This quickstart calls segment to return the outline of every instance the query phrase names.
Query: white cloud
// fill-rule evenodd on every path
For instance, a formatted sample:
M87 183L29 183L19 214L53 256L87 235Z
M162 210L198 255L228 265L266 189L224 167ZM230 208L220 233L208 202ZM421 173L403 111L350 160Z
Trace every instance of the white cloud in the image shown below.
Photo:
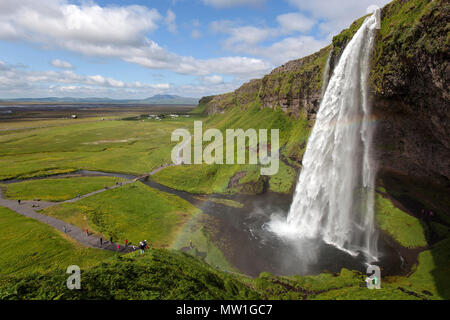
M259 5L263 4L267 1L265 0L202 0L203 3L217 8L225 8L241 6L252 5Z
M202 37L202 33L198 30L196 29L192 31L191 34L191 38L196 39L198 39Z
M99 75L80 75L75 73L71 70L53 71L31 71L27 68L8 65L4 63L0 63L0 93L2 98L24 96L25 91L27 96L34 95L47 96L61 92L73 91L82 94L88 91L97 95L104 92L121 97L121 95L128 94L130 90L136 94L152 94L165 92L173 87L170 83L152 83L126 82L112 78Z
M290 13L277 16L277 20L280 25L282 33L288 34L292 32L296 32L297 31L303 33L310 31L317 21L309 18L300 13Z
M175 13L171 10L169 9L167 12L167 13L166 17L164 21L168 28L168 30L172 33L177 33L176 17Z
M282 64L290 60L300 58L313 53L330 43L332 36L338 34L342 29L346 28L356 19L366 14L366 10L374 5L382 6L391 0L286 0L300 11L283 14L276 17L279 26L270 28L265 26L259 27L248 25L243 26L234 21L224 20L212 22L209 27L213 32L227 34L228 38L221 43L226 50L236 53L250 55L270 61L274 65ZM309 32L318 25L321 34L312 36ZM269 45L261 45L269 40L274 42Z
M230 37L226 42L226 45L229 47L242 44L249 45L255 45L269 38L274 32L270 29L263 28L259 28L252 26L243 26L245 27L240 27L229 29Z
M247 52L257 56L269 59L276 65L280 65L292 60L307 56L319 50L329 44L327 40L318 40L310 36L301 36L297 37L289 37L274 43L272 45L265 47L255 47L250 50L247 50Z
M201 79L201 82L207 85L214 84L212 85L222 84L224 83L224 79L221 76L217 75L213 75L209 76L206 76Z
M216 74L210 75L200 76L192 83L180 85L176 85L169 83L155 83L125 82L120 80L99 75L81 75L76 73L71 70L49 71L34 71L22 65L9 65L0 61L0 98L37 97L59 96L94 97L107 97L119 99L129 99L144 98L152 95L166 93L197 97L228 92L234 90L239 87L246 78L235 77L230 81L226 82L222 76Z
M324 20L320 26L321 29L324 34L330 34L334 35L339 33L343 29L348 27L351 22L366 14L366 10L369 6L376 5L382 7L392 0L316 0L312 1L308 0L287 0L288 2L302 11L311 14L312 18Z
M220 33L224 33L229 36L223 43L224 48L230 51L241 54L246 54L269 60L272 65L279 65L291 60L300 58L313 53L322 48L328 44L328 40L318 40L311 36L304 36L306 35L286 37L274 42L270 45L261 45L265 40L273 39L300 31L305 32L314 26L314 21L305 19L299 21L298 18L304 18L302 14L294 13L278 16L279 27L275 28L270 28L264 27L260 28L252 26L237 26L235 22L226 20L217 21L210 23L210 28L213 32Z
M55 59L51 61L51 65L52 65L57 68L66 69L74 69L73 65L68 62L59 59Z
M180 56L169 51L147 37L148 33L154 31L162 17L157 10L139 6L118 6L102 7L91 1L83 2L79 5L71 4L64 0L50 0L39 2L28 0L1 0L0 5L0 39L9 40L23 40L40 44L46 48L60 48L90 56L107 57L117 58L149 68L170 70L181 74L204 75L215 73L221 73L229 75L239 75L246 74L250 77L261 75L268 71L272 66L266 62L261 60L242 57L227 57L212 59L196 59L192 57ZM175 25L175 14L169 10L166 19L172 29Z
M210 24L210 30L216 33L223 33L230 36L223 42L224 47L228 50L238 52L245 52L247 47L252 47L256 45L261 42L278 35L279 31L275 29L269 28L261 28L253 26L248 25L244 26L237 26L235 22L227 20L218 20L220 21L215 21Z

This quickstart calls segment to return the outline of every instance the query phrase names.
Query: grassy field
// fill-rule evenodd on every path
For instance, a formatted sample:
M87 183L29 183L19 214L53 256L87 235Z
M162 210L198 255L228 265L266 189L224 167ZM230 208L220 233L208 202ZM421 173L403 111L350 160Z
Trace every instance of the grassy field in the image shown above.
M124 182L126 179L111 177L65 177L67 178L55 179L46 179L32 180L8 184L0 184L4 196L9 199L17 199L28 200L39 199L45 201L53 201L57 202L75 198L79 195L84 195L94 191L102 189L106 186L114 186L116 182Z
M69 125L56 125L61 120L55 120L55 126L48 125L44 127L18 131L14 130L4 131L0 138L0 180L14 178L40 176L83 169L138 174L149 172L156 167L171 162L170 152L175 143L170 140L172 131L178 128L192 125L192 118L180 118L175 120L155 121L100 121L74 122Z
M68 222L82 229L87 229L95 234L100 235L107 239L112 236L115 241L123 243L126 238L133 245L144 239L148 240L152 247L169 247L175 239L177 233L194 213L199 212L196 208L180 198L148 187L140 182L136 182L125 186L100 193L73 203L62 204L45 209L43 213Z
M5 275L16 275L20 276L31 272L40 271L45 271L56 269L60 271L65 269L70 265L78 265L83 268L98 264L101 261L116 256L116 253L108 251L83 247L66 236L51 227L34 220L18 214L4 207L0 207L0 276Z

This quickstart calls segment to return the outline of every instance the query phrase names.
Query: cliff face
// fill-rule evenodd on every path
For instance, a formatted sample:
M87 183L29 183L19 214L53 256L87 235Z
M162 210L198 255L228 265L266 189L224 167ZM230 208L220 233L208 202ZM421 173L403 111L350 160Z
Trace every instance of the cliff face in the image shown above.
M435 181L448 186L450 181L450 111L449 107L450 95L449 89L450 67L449 63L450 41L449 33L450 5L448 1L394 1L385 7L382 13L382 27L379 33L373 57L372 85L374 93L373 108L378 124L375 140L377 144L377 154L382 169L397 171L407 175L431 178Z
M450 118L449 103L450 99L449 86L450 69L449 62L450 43L449 28L450 6L448 1L440 0L395 0L382 9L382 21L373 55L373 65L370 85L372 89L373 112L377 122L375 141L376 155L382 172L392 172L426 178L445 186L450 186ZM261 108L282 109L288 116L297 117L303 112L312 123L320 103L323 80L327 81L345 47L364 21L364 17L355 22L347 29L333 39L333 44L310 56L289 62L275 69L262 79L252 81L231 93L202 99L200 103L204 105L206 114L225 112L227 108L237 105L245 109L250 102L259 101Z

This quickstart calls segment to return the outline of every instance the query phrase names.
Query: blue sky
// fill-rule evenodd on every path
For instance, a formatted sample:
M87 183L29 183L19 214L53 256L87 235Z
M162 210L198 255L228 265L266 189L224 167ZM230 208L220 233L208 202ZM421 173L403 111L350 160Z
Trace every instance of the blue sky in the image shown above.
M332 38L359 17L365 15L371 5L384 6L389 0L135 0L122 1L112 0L80 1L58 0L0 0L0 98L63 96L87 97L142 98L163 93L195 97L232 91L250 79L260 77L287 61L308 55L329 44Z

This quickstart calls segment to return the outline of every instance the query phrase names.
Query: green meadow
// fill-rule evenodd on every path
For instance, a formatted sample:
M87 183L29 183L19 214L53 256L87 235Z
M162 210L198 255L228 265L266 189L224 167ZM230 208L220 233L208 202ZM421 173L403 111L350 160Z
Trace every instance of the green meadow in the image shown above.
M37 199L45 201L52 201L57 202L72 199L78 196L78 194L83 195L99 190L107 186L107 187L114 186L116 182L125 182L126 179L111 177L67 177L59 179L46 179L30 180L21 182L6 184L0 184L4 196L9 199L15 199L30 200Z
M181 198L151 188L140 182L136 182L88 197L74 203L65 203L45 209L41 213L49 215L74 225L82 229L87 229L91 232L107 239L113 237L114 241L123 243L126 238L132 244L136 244L142 240L147 239L152 247L170 247L178 232L194 213L199 212L196 208Z
M192 123L191 118L176 120L168 120L163 122L151 121L119 121L121 120L75 122L65 125L57 125L59 120L55 120L55 125L33 128L19 131L13 130L7 131L0 135L0 180L38 176L75 171L80 169L137 174L146 173L159 166L171 162L170 152L175 143L170 142L171 132L178 128L188 126Z

